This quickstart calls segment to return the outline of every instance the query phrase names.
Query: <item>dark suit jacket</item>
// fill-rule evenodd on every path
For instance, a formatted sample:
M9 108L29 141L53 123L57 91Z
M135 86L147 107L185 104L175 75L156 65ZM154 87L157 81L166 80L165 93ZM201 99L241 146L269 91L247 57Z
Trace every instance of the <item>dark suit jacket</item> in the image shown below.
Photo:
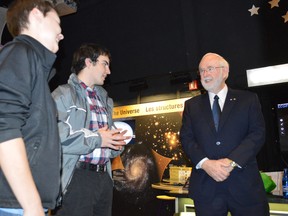
M212 198L216 196L216 190L220 190L225 187L239 203L246 205L255 203L266 199L263 183L257 165L256 156L264 143L265 137L265 125L259 101L256 94L246 91L233 90L229 88L219 124L218 133L215 129L208 94L201 95L190 99L186 101L183 116L182 125L180 133L180 139L184 150L194 166L191 173L189 193L190 197L196 200L209 202ZM204 170L194 168L205 157L212 159L228 158L234 161L240 165L243 169L235 168L227 179L220 183L212 179Z

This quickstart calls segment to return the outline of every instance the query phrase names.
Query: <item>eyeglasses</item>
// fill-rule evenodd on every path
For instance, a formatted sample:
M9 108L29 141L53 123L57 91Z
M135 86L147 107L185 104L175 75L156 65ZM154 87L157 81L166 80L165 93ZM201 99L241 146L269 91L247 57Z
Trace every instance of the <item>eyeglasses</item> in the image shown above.
M224 68L224 66L219 66L217 67L211 66L207 67L206 69L200 68L199 70L199 74L203 74L205 71L211 73L216 72L214 71L218 68Z

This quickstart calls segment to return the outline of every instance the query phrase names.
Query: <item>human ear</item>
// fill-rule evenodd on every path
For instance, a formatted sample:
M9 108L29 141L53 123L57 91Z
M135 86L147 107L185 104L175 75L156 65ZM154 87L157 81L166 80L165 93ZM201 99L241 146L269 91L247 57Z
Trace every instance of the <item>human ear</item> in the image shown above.
M89 58L85 58L85 63L86 67L90 67L89 66L93 65L93 61Z
M32 9L30 13L30 17L33 19L38 20L36 21L41 21L44 17L43 13L37 8L36 7Z

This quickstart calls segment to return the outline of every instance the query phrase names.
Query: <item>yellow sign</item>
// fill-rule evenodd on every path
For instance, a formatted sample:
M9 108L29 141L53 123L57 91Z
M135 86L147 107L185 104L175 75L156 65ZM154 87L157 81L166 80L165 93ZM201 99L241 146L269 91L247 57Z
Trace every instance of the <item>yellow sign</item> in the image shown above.
M178 112L182 112L184 108L184 104L186 100L191 99L189 98L180 98L182 99L177 99L158 102L147 103L134 105L124 106L114 107L113 112L113 118L115 119L132 117L157 114L165 113Z

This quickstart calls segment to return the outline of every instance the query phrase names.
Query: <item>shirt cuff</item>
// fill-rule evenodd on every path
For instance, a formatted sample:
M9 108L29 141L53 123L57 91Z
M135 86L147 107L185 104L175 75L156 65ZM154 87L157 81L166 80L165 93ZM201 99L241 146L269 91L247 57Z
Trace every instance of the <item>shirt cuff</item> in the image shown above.
M201 169L202 168L202 164L207 160L209 159L206 157L204 158L196 165L196 169Z

